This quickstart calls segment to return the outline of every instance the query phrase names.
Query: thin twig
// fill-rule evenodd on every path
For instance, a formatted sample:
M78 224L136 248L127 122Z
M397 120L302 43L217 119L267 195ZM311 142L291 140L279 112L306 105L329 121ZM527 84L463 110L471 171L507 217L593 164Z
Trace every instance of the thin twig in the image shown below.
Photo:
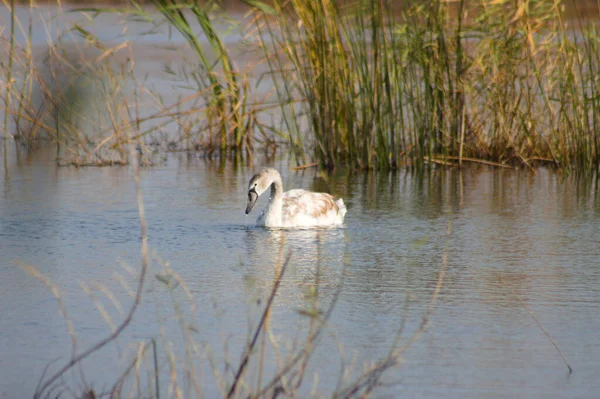
M262 397L266 395L266 392L273 388L276 394L277 390L284 390L280 387L275 387L275 385L283 379L283 377L293 370L297 363L309 355L307 352L311 347L314 351L314 344L318 339L324 328L331 316L344 287L344 279L348 265L345 260L341 275L340 281L327 310L321 320L320 326L311 334L307 338L303 350L295 354L280 370L254 397ZM273 397L278 395L274 394Z
M271 307L275 296L277 292L291 256L291 252L289 252L286 258L279 274L278 274L267 303L249 346L248 347L245 355L235 375L235 377L231 387L227 395L227 398L231 398L234 394L242 374L248 363L251 354L256 344L258 337L259 336Z
M565 357L554 340L543 326L538 320L528 306L523 302L519 296L512 287L509 287L502 278L501 276L497 276L505 288L510 289L512 293L518 301L525 309L540 328L553 345L567 367L570 375L573 372L572 368L567 361Z
M319 162L313 162L311 163L310 163L294 167L291 168L291 170L296 171L313 167L319 165Z
M155 379L155 383L156 399L160 399L159 377L158 362L157 349L156 340L152 337L153 355L154 362L155 376L154 374Z
M319 288L320 284L321 262L322 257L321 254L321 236L319 231L317 234L317 258L314 287L315 291L313 294L313 310L316 314L310 317L310 331L309 336L314 335L316 328L315 324L319 314ZM314 352L314 348L311 341L305 351L305 356L297 373L297 381L294 387L297 391L302 383L311 356Z
M466 108L463 103L463 105L462 110L460 138L459 157L458 155L459 166L462 167L463 155L464 140L465 128L465 123L466 115L465 117L466 109ZM461 1L461 5L462 7L462 3Z
M142 342L143 348L135 358L131 362L131 363L121 375L120 379L112 387L110 396L115 398L120 397L120 393L127 377L131 370L135 367L139 360L145 353L150 346ZM155 342L153 338L151 342Z
M473 163L478 163L493 166L510 169L514 169L513 168L512 166L496 162L488 161L482 159L466 157L462 157L462 161L472 162ZM443 158L446 159L451 160L455 160L459 159L459 157L451 156L447 156Z
M428 162L439 164L447 166L458 166L458 165L444 160L433 158L427 157L429 156L424 156L423 159Z

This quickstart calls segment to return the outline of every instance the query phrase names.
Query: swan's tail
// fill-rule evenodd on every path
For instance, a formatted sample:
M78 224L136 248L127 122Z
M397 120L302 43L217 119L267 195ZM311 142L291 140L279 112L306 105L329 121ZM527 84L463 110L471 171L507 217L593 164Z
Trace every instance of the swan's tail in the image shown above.
M336 199L335 202L338 208L338 212L342 218L344 217L347 211L346 205L344 204L343 199L339 198L340 199Z

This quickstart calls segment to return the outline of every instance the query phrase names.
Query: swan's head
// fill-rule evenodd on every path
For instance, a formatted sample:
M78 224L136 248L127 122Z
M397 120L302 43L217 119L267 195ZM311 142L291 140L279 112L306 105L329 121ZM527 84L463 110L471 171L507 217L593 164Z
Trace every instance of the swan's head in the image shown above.
M268 189L275 180L279 174L275 169L268 168L262 170L251 178L248 188L248 199L246 211L246 214L249 214L253 208L258 198L262 193Z

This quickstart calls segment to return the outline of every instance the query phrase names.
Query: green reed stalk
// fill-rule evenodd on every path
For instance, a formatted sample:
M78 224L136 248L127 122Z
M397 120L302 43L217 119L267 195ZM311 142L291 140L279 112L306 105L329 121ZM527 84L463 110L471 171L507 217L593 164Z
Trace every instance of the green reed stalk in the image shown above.
M291 82L285 79L279 80L276 74L273 74L274 85L278 103L281 105L282 113L282 118L288 132L288 139L297 159L297 163L302 164L306 164L306 159L301 135L299 129L299 123L296 110L293 105L294 101L292 92L294 90ZM269 40L269 42L263 41L261 47L265 55L265 59L270 71L276 71L279 65L282 65L282 53L276 52L271 55L270 50L276 46L273 28L270 23L264 24L264 29L259 20L256 26L259 37L263 40ZM281 9L277 8L266 14L282 13ZM283 27L279 26L275 29L280 29ZM289 105L289 109L284 107ZM274 7L278 7L277 3Z
M592 24L585 26L582 25L581 16L579 16L577 27L577 32L580 35L574 34L576 47L582 49L583 54L577 58L578 73L581 78L580 85L580 89L583 96L582 101L582 131L584 132L582 136L582 149L580 165L581 170L592 170L594 166L598 167L600 156L598 148L598 144L600 132L598 130L598 116L596 111L600 108L598 105L599 100L597 87L598 83L599 64L598 43L599 39L596 26Z
M29 0L29 14L28 29L26 43L26 52L25 54L27 66L24 73L23 82L20 95L19 107L16 118L15 125L17 129L20 129L20 124L24 109L26 107L30 104L33 90L33 78L34 68L32 50L33 17L33 11L35 4L34 0Z
M13 66L14 48L15 23L16 15L15 4L14 0L11 0L10 6L11 8L10 43L9 41L9 55L7 75L7 84L6 93L5 108L3 129L4 131L4 139L5 153L7 152L6 148L9 135L8 130L8 120L11 102L12 73Z
M228 137L230 129L233 133L232 148L242 144L244 131L240 113L241 93L234 68L231 60L217 33L214 28L208 14L200 5L198 0L182 4L174 0L154 0L154 4L171 25L181 33L191 47L203 67L207 72L209 81L213 91L214 108L218 116L218 125L220 140L219 146L221 155L224 156L229 144ZM191 10L215 53L215 58L223 70L224 83L218 77L218 72L206 53L183 12L186 8Z

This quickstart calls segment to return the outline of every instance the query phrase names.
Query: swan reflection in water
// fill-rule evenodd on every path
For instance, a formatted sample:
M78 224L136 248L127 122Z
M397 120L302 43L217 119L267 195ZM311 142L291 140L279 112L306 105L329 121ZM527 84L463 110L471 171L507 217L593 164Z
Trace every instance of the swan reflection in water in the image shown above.
M347 246L347 230L343 228L268 229L264 229L248 225L245 237L247 255L243 262L246 280L252 282L252 289L255 295L265 298L272 288L276 278L289 252L290 260L282 280L276 301L279 306L291 307L296 309L302 307L303 301L309 299L317 289L324 305L332 299L343 279Z

